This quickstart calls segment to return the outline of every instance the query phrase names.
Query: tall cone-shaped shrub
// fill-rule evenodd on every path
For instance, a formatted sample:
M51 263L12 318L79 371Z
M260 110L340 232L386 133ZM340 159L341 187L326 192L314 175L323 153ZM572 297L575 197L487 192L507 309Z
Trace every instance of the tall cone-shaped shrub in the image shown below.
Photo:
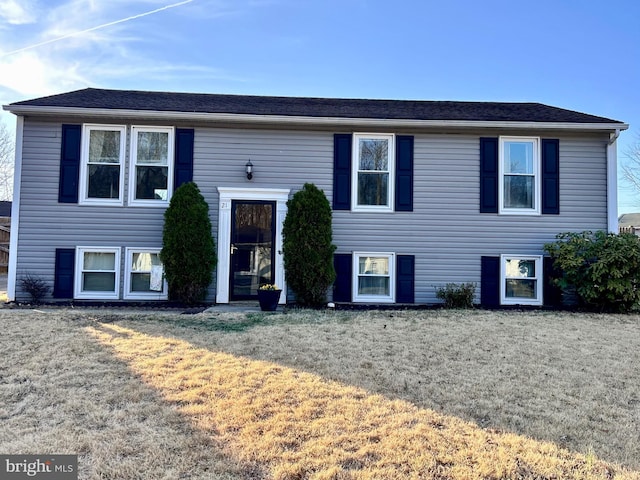
M169 288L169 299L188 304L195 304L205 299L208 287L212 279L212 274L217 262L214 240L211 231L211 224L208 213L209 209L208 205L195 183L191 182L182 185L174 192L169 205L164 215L163 246L160 254Z
M330 205L323 191L317 188L314 184L307 183L287 202L288 210L283 227L283 249L286 280L296 296L296 302L302 306L318 307L326 303L326 295L329 287L335 279L335 272L333 264L333 253L336 247L332 243L332 214Z

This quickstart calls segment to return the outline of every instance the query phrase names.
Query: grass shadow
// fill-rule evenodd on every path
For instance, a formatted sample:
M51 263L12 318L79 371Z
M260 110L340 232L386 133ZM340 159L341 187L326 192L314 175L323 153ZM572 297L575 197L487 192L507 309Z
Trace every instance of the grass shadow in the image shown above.
M637 330L639 318L547 312L430 311L426 312L387 311L349 312L298 311L273 314L198 315L184 320L177 316L148 317L124 320L119 324L150 335L170 336L209 351L219 351L289 367L395 399L405 400L417 406L460 418L496 432L511 432L553 442L562 447L614 461L632 468L640 468L639 418L637 414L638 397L634 385L640 384L640 375L633 366L640 360Z
M146 333L141 322L130 322L136 325L105 324L87 327L87 332L113 351L116 357L128 364L129 368L173 404L202 431L214 431L231 449L240 461L256 462L266 468L269 476L278 479L311 478L444 478L457 479L552 478L597 479L604 478L639 478L634 474L605 463L595 457L575 455L548 442L540 442L518 435L488 431L449 415L443 415L405 401L396 400L271 361L259 360L210 348L200 348L192 342L170 336Z

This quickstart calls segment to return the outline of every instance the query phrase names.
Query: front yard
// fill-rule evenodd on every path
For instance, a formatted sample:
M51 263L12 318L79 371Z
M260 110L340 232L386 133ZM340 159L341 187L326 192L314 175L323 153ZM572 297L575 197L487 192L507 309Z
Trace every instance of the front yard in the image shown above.
M165 479L256 478L296 479L487 478L640 478L640 316L537 312L439 311L333 312L300 311L274 315L262 314L138 312L44 308L40 310L0 309L0 452L7 454L78 453L81 478Z

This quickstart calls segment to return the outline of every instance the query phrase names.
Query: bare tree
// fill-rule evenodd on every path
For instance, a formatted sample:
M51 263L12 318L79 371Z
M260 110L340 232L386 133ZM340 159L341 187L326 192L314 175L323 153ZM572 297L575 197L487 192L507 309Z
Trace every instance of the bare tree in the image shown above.
M13 195L13 183L14 161L14 139L6 125L0 123L0 200L11 200Z
M623 153L623 160L621 163L621 167L624 181L637 193L640 194L640 133L637 133L635 142L628 147Z

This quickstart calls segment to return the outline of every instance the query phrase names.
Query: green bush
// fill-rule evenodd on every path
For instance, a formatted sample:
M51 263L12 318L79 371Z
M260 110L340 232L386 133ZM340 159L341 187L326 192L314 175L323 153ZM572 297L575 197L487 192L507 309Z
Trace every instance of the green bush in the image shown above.
M298 191L287 203L288 211L283 227L283 249L286 280L296 296L296 302L302 306L318 307L325 304L327 291L335 279L335 272L333 264L333 253L336 247L332 243L332 214L330 205L323 191L312 184L306 183L302 190Z
M578 298L584 306L601 311L627 312L637 308L640 303L640 238L631 234L613 234L602 231L594 232L587 231L579 233L569 232L558 234L556 242L546 244L544 248L554 260L554 267L562 273L554 278L554 283L564 289L574 288Z
M475 283L463 283L461 284L449 283L442 287L436 288L436 298L443 300L445 308L458 308L462 309L467 308L473 308L473 303L476 287Z
M204 300L217 261L214 240L212 236L208 205L195 183L191 182L182 185L176 190L164 215L163 246L160 256L164 266L164 271L169 287L169 299L188 304L194 304Z

